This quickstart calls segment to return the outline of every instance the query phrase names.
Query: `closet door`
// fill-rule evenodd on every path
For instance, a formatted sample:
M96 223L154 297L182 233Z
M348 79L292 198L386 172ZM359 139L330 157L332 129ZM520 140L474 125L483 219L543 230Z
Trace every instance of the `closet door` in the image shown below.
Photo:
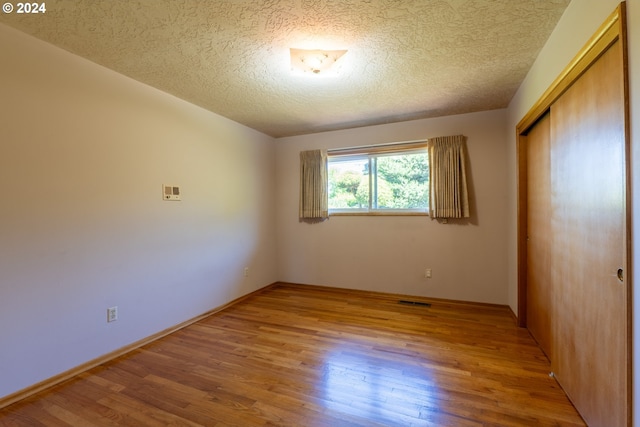
M527 300L527 327L547 356L552 359L551 348L552 344L551 325L553 302L553 287L550 281L550 265L551 257L549 249L552 245L551 226L551 200L550 177L550 117L547 113L543 118L538 121L528 133L526 138L527 154Z
M625 127L623 61L621 43L617 40L551 107L551 135L550 154L552 202L551 228L554 242L551 251L551 279L557 304L552 325L554 331L552 367L556 377L589 426L627 426L628 391L627 386L627 299L625 283L618 278L618 271L626 266L625 145Z

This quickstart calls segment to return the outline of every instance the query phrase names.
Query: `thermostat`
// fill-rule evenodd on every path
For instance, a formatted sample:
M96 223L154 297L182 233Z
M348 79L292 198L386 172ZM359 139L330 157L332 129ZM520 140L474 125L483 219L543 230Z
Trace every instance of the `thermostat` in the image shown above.
M168 201L180 201L181 199L179 186L175 185L167 185L163 184L163 200Z

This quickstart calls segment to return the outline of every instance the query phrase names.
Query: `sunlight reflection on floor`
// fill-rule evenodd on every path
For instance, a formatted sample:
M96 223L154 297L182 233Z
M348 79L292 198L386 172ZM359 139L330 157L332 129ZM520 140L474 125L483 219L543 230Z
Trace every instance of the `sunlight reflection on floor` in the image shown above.
M387 360L373 352L370 343L367 347L355 349L349 345L339 348L327 355L323 368L323 375L320 385L327 407L334 410L369 419L397 424L402 424L404 420L408 425L419 419L426 409L430 411L437 410L437 403L434 398L438 386L433 380L428 369L415 363L406 363ZM412 399L406 399L408 393Z

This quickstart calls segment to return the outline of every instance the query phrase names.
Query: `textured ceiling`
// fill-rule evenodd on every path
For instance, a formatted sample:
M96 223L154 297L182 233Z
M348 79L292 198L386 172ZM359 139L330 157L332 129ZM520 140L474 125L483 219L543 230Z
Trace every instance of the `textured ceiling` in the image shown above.
M0 21L104 66L270 135L276 137L493 109L506 107L570 0L128 0L46 0L46 14L34 15L0 14ZM290 73L289 48L318 49L348 49L338 77L300 76Z

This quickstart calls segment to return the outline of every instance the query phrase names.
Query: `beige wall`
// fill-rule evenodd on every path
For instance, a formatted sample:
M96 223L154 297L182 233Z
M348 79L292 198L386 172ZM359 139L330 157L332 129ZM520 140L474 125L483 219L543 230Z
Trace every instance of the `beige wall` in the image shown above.
M278 278L283 281L461 300L507 304L506 270L506 166L505 109L487 112L430 119L286 138L276 139L278 267ZM299 152L307 149L344 147L412 140L462 133L468 137L467 146L469 152L473 218L469 224L441 224L426 217L333 217L324 223L310 225L298 222L299 168ZM433 278L423 278L425 268L432 268Z
M0 393L1 397L214 308L276 280L274 217L274 160L273 139L15 31L0 24L0 180L3 198L0 207ZM181 184L183 195L182 202L164 202L161 197L161 184ZM106 308L118 305L120 320L106 324ZM250 267L249 277L243 277L243 268Z
M509 137L508 152L509 211L508 276L509 304L515 312L517 308L516 216L515 126L604 21L619 4L619 0L573 0L565 12L508 108L507 133ZM632 224L634 253L633 264L633 280L635 289L640 280L637 274L640 270L640 234L633 230L637 230L640 222L640 176L636 167L640 164L640 131L636 128L640 122L640 0L627 0L628 48L630 87L630 95L632 163ZM637 313L640 306L640 292L634 292L633 314L634 330L633 346L634 350L634 366L640 361L640 317ZM637 368L634 368L634 416L636 425L640 423L640 375Z

